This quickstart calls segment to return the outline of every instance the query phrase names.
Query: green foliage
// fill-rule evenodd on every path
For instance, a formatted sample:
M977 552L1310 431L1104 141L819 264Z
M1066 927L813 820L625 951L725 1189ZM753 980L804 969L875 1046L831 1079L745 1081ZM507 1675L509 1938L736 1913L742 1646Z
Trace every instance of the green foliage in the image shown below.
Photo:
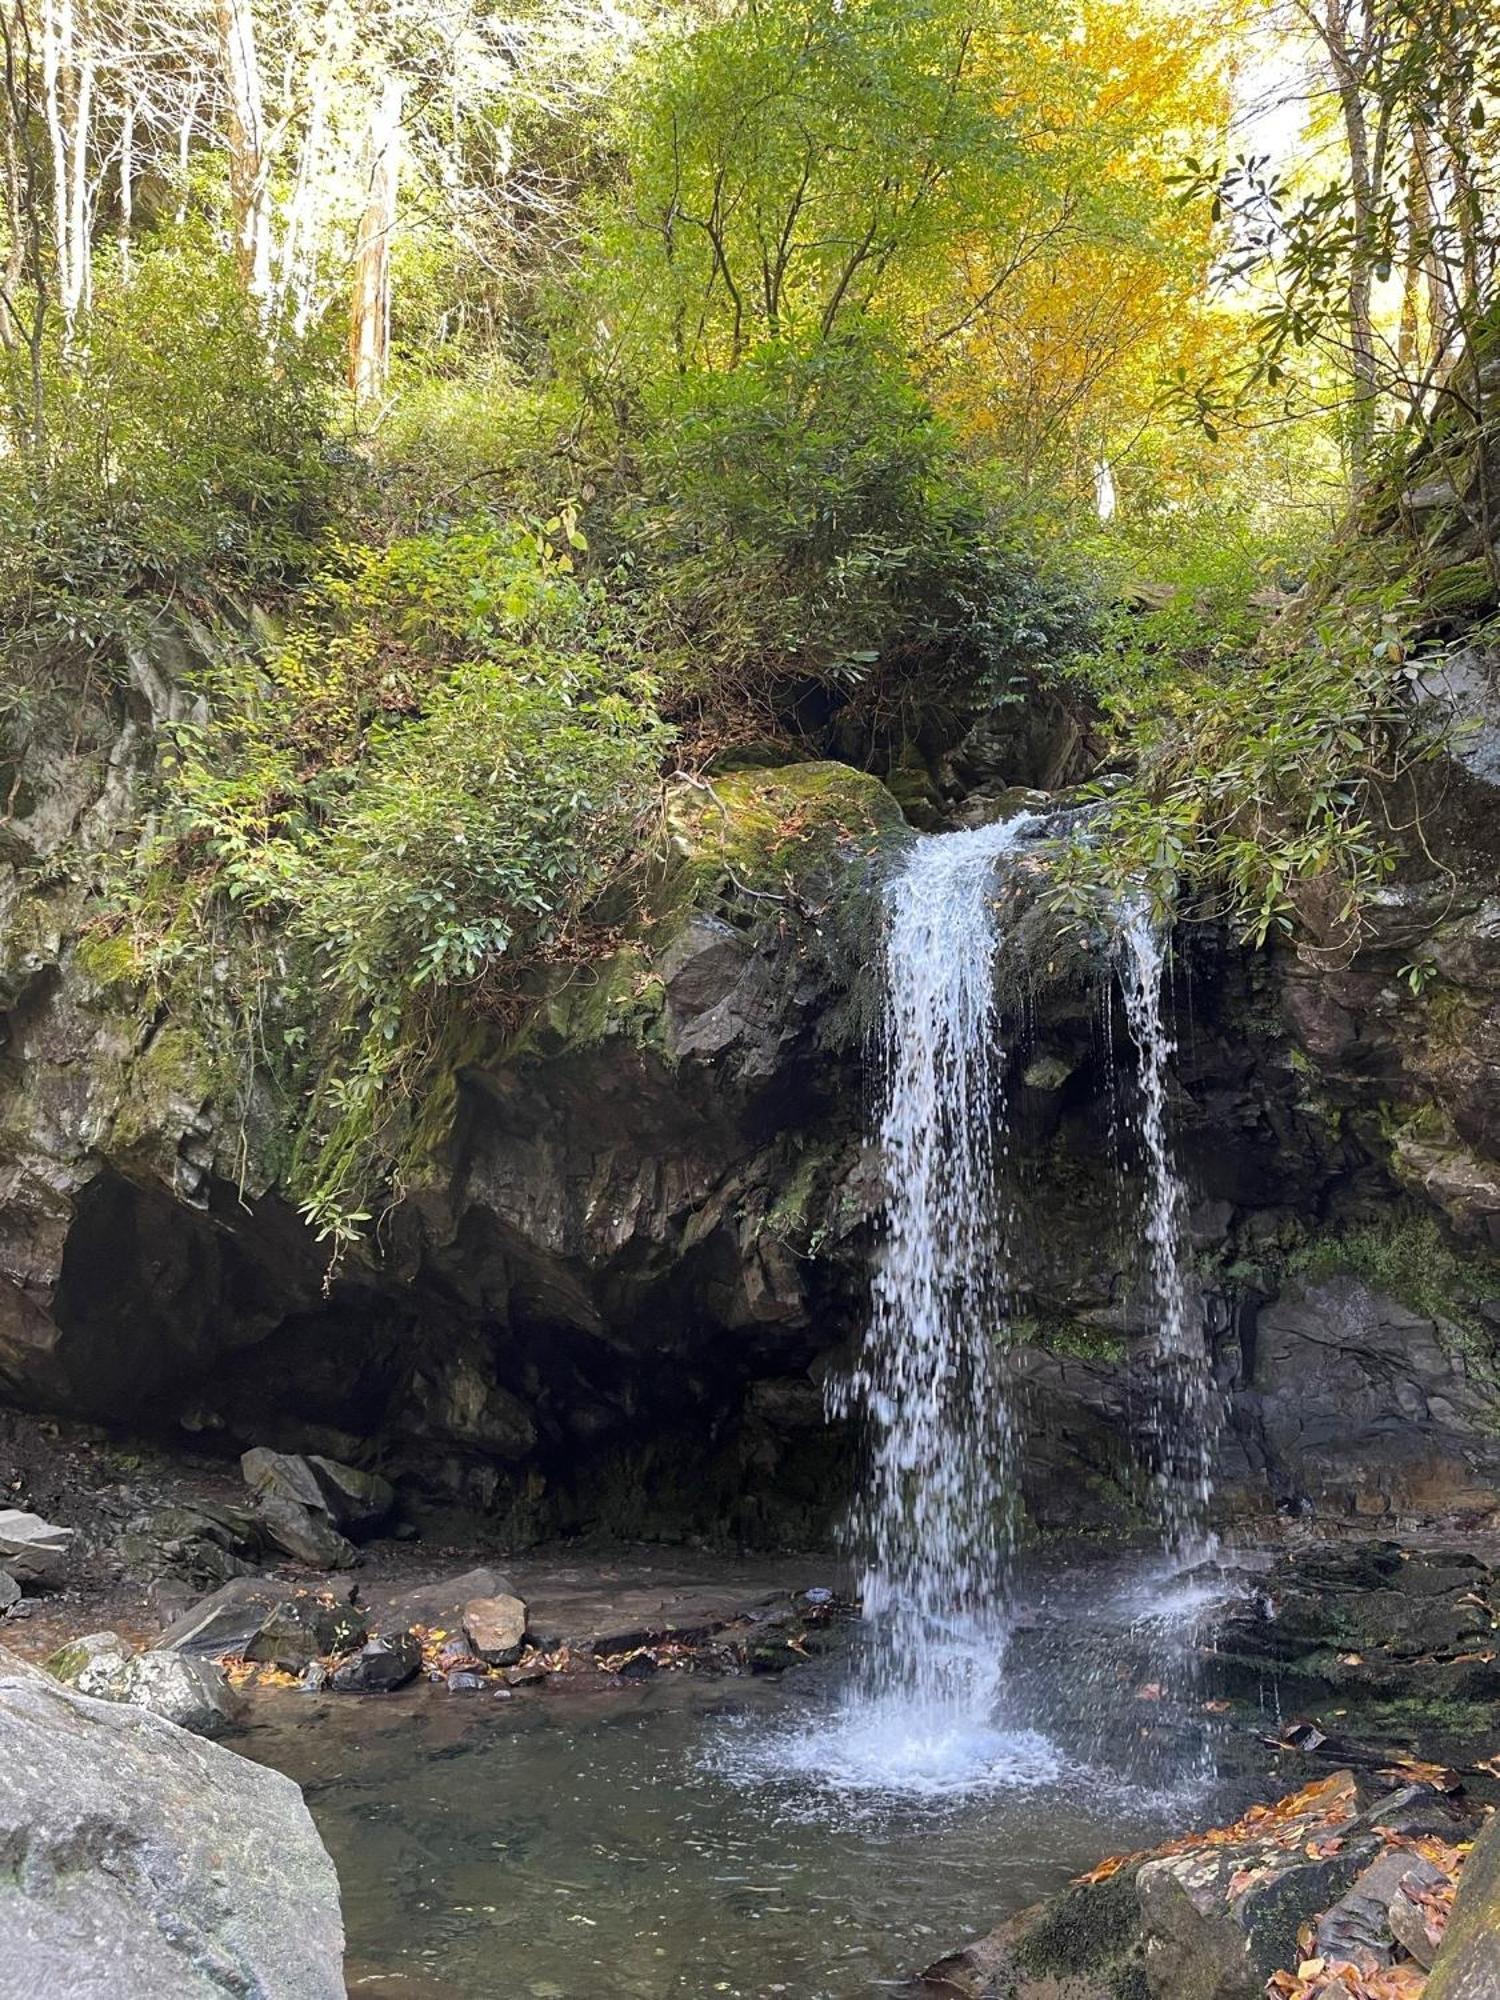
M1165 602L1117 611L1105 628L1108 643L1076 662L1070 672L1100 704L1125 771L1100 786L1109 803L1072 842L1053 891L1053 907L1082 918L1101 894L1147 893L1158 910L1222 917L1254 944L1296 931L1337 959L1357 945L1363 901L1394 867L1394 840L1382 806L1388 785L1439 746L1414 720L1409 693L1423 672L1404 638L1413 610L1401 583L1354 582L1312 622L1275 635L1261 632L1265 585L1296 569L1296 548L1227 535L1218 543L1193 540Z
M616 500L609 527L676 701L700 709L749 709L756 727L784 725L796 708L802 728L838 714L841 746L857 757L891 745L936 706L972 707L1002 695L1025 668L1076 643L1087 624L1081 593L1064 571L1044 573L1018 524L1008 523L964 467L949 431L881 342L863 340L764 345L733 373L668 375L650 389L634 461L637 490Z
M1380 1223L1350 1228L1315 1238L1291 1253L1287 1269L1312 1283L1345 1274L1356 1277L1407 1306L1483 1341L1486 1352L1493 1355L1493 1333L1475 1307L1493 1291L1494 1261L1469 1249L1461 1254L1446 1238L1436 1217L1429 1213L1402 1211Z
M199 599L210 589L274 591L299 578L327 514L333 474L321 446L329 407L317 349L285 341L272 351L229 263L188 233L142 257L129 286L103 279L84 342L67 355L54 345L48 352L44 438L0 453L0 652L13 686L54 681L62 663L112 671L164 597Z
M995 77L1001 51L1022 33L1015 11L979 0L779 0L776 6L739 5L703 15L684 34L678 21L649 45L622 106L622 150L629 164L626 197L608 217L590 279L601 308L663 360L685 368L733 366L761 340L828 336L913 287L945 287L956 241L1022 203L1027 172L1021 108ZM1047 34L1040 18L1030 21L1034 61Z
M179 726L160 836L137 892L141 945L148 968L187 1011L203 1011L205 955L222 948L227 927L248 947L233 964L243 1003L229 1010L231 1031L254 1027L245 1062L271 1061L297 1106L290 1184L322 1232L345 1238L421 1146L424 1100L441 1081L440 1052L463 1011L507 1010L530 967L600 948L595 905L628 867L654 805L663 734L649 681L570 570L577 525L566 515L504 529L487 522L374 550L348 550L314 584L278 655L263 666L242 658L216 680L212 721Z

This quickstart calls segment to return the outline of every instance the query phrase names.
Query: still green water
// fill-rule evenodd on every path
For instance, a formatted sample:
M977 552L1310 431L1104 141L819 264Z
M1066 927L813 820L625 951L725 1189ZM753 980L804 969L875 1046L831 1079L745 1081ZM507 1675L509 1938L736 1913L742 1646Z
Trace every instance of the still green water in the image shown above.
M340 1873L349 1941L350 1993L386 2000L679 2000L679 1996L795 1996L795 2000L851 2000L881 1993L955 1943L985 1929L1111 1851L1182 1829L1185 1802L1107 1784L1017 1740L1013 1777L964 1798L906 1800L843 1792L821 1782L809 1744L844 1668L828 1663L766 1683L671 1675L586 1695L562 1688L521 1690L508 1700L418 1687L386 1700L279 1695L239 1747L299 1780ZM1222 1801L1200 1796L1187 1816Z

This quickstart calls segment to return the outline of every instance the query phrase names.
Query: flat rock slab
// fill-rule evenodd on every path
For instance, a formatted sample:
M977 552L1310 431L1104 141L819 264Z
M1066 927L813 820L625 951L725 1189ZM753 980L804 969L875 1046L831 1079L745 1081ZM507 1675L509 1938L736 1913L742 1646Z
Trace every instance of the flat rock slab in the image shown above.
M18 1582L45 1582L55 1577L66 1562L74 1531L48 1523L35 1514L15 1509L0 1509L0 1565Z
M68 1995L70 2000L204 2000L253 1995L258 2000L344 2000L343 1941L337 1879L297 1787L286 1778L139 1709L85 1699L0 1648L0 1849L12 1862L0 1875L0 2000Z
M788 1606L796 1589L832 1581L814 1562L802 1571L784 1560L714 1563L614 1562L598 1567L544 1563L525 1558L510 1565L510 1592L527 1602L530 1640L548 1651L565 1644L575 1653L615 1654L662 1639L701 1640L734 1625L761 1620L769 1610Z
M227 1655L241 1655L270 1616L283 1605L301 1603L342 1613L352 1599L353 1585L330 1583L325 1589L300 1591L274 1579L248 1577L231 1580L172 1621L153 1641L156 1648L209 1659Z

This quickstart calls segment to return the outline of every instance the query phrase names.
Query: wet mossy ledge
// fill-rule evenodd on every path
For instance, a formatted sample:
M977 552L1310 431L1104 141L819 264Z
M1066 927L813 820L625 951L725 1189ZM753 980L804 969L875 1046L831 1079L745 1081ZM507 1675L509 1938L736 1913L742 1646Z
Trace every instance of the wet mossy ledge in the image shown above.
M667 1027L667 985L685 938L695 922L720 923L749 943L794 933L801 953L812 953L843 981L843 1000L866 998L851 994L871 956L879 926L873 887L912 836L896 800L879 779L843 763L812 761L676 777L664 792L660 854L648 866L617 951L598 963L569 971L536 996L523 1026L502 1051L507 1059L547 1058L622 1036L673 1060L675 1047ZM845 1016L837 1010L826 1025L831 1037Z

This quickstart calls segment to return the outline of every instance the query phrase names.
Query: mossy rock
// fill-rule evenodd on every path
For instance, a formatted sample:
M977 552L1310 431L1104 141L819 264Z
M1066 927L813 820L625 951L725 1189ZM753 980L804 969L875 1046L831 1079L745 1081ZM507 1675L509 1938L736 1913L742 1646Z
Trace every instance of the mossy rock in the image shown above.
M855 905L868 904L872 868L911 837L898 805L878 779L836 762L805 762L769 768L748 768L674 785L667 798L665 852L630 913L620 948L609 958L569 972L541 996L508 1055L554 1055L617 1038L666 1056L663 1027L666 993L660 965L673 943L697 916L721 918L750 940L789 922L832 934L855 921Z
M1422 600L1424 609L1429 612L1451 614L1480 612L1492 606L1496 598L1495 582L1487 563L1481 559L1457 564L1437 571L1427 583Z

